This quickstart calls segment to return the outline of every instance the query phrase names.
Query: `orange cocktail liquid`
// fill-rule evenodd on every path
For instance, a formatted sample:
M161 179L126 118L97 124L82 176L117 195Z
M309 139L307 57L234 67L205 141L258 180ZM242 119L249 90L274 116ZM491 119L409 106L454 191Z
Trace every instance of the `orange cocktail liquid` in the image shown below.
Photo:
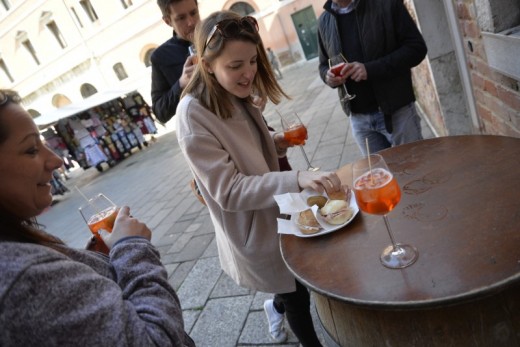
M304 145L307 138L307 130L305 126L303 125L297 125L299 126L291 127L284 131L284 139L293 145Z
M401 192L396 180L391 173L386 170L380 168L376 168L360 176L354 183L354 190L358 206L363 211L371 214L384 215L391 211L399 203L401 196Z
M103 229L108 232L112 232L115 220L118 213L118 208L114 206L115 207L110 207L102 211L91 217L87 224L93 234L97 235L99 230Z
M341 70L342 70L344 65L346 65L346 63L340 63L331 67L331 72L336 76L341 76Z

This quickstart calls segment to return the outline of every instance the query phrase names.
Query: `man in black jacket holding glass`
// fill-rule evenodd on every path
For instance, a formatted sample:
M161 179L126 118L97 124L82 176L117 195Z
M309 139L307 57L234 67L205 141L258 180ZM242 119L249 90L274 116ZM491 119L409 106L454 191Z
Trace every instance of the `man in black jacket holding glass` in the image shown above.
M188 83L195 68L195 57L190 54L194 31L196 26L200 21L199 10L197 0L156 0L161 11L163 21L173 28L173 37L166 41L153 52L151 57L152 73L152 84L151 88L152 108L157 119L163 124L167 122L175 115L182 91ZM205 204L195 181L191 179L190 187L200 203Z
M151 88L152 106L153 111L158 120L164 124L170 120L175 114L177 106L179 102L182 91L189 81L193 72L195 67L193 59L189 52L189 48L192 43L193 35L196 26L200 20L197 0L158 0L157 2L162 14L162 18L165 23L173 28L173 37L168 40L158 47L153 53L151 57L152 75L152 84Z
M422 139L420 119L417 113L411 75L411 68L418 65L425 58L427 50L425 42L416 25L401 0L328 0L324 6L325 10L319 20L319 73L324 82L331 87L337 88L344 112L349 116L354 137L362 153L366 154L366 139L371 152L375 152L389 147ZM338 77L330 71L329 59L340 54L348 61ZM345 97L347 89L354 98L350 99Z

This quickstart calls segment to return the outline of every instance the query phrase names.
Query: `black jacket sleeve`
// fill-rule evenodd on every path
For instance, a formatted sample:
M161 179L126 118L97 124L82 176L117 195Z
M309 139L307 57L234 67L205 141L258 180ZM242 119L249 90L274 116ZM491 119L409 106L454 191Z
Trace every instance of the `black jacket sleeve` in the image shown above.
M164 43L154 51L151 57L152 77L151 94L153 111L157 119L163 123L167 122L175 115L182 91L179 82L183 72L184 65L189 54L188 50L189 42L177 39L175 37Z
M152 105L153 112L158 120L163 123L168 122L175 114L177 106L179 102L182 91L179 84L179 79L172 85L169 84L167 79L159 67L154 67L152 62L152 85L151 89Z

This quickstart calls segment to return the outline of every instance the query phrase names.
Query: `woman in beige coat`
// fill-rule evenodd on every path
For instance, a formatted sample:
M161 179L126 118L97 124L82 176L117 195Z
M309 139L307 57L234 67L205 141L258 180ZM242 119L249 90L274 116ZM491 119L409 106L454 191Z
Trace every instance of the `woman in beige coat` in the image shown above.
M310 302L308 290L297 282L285 265L280 252L276 218L280 213L272 195L290 192L298 192L304 188L311 188L319 192L339 190L341 184L336 174L328 172L289 171L279 172L278 157L284 155L289 145L283 138L283 134L269 131L258 108L252 102L251 93L254 88L262 96L277 104L285 94L273 75L259 35L256 20L251 17L241 17L231 11L212 13L197 29L195 35L196 48L199 53L199 64L177 109L177 133L180 146L199 185L200 190L207 204L215 230L221 266L228 275L241 286L265 292L276 293L274 305L272 301L265 307L270 323L271 336L279 341L286 337L285 332L275 329L282 325L279 312L285 310L289 324L303 346L321 346L315 334L310 313Z

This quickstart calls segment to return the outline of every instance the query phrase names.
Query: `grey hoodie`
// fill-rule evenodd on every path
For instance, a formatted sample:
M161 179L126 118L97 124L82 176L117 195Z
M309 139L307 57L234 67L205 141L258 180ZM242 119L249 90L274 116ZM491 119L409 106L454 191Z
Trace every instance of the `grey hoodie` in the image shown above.
M66 255L44 246L25 243L0 241L0 346L139 346L194 346L193 342L184 331L181 308L177 296L167 281L167 276L156 249L145 238L128 238L115 245L111 251L110 258L94 252L63 247Z

